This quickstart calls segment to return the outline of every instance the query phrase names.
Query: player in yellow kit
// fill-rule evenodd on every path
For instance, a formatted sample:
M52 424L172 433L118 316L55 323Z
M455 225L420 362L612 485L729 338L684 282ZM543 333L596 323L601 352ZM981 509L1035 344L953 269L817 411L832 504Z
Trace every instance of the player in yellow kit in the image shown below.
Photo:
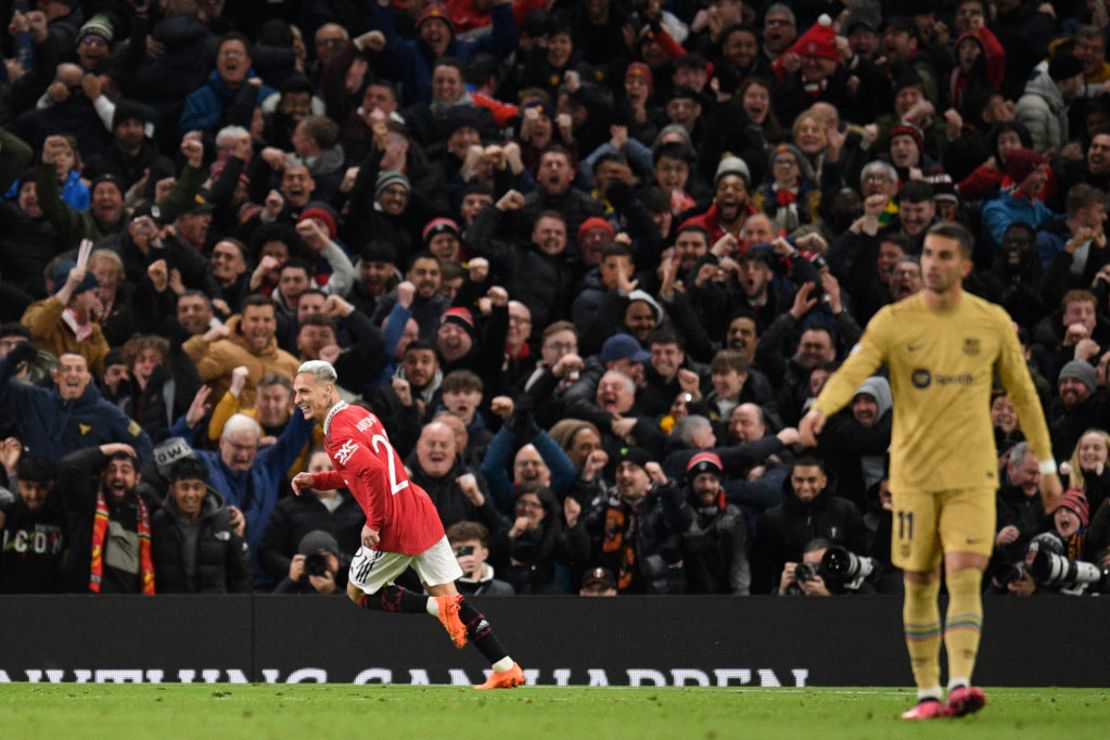
M885 362L894 396L890 480L893 505L892 560L904 571L905 595L903 616L906 642L918 691L918 703L902 716L907 719L961 716L984 706L986 696L970 682L978 647L982 620L981 584L995 537L995 495L1000 482L989 410L993 377L997 374L1018 411L1023 431L1040 464L1045 512L1056 509L1062 494L1045 421L1012 321L1002 308L962 291L962 281L972 270L973 235L961 225L947 221L929 228L920 257L925 290L880 310L869 323L856 349L827 383L800 425L802 443L813 446L827 418L851 401L862 381ZM942 630L938 602L941 561L945 565L949 602L943 633L949 668L948 699L942 704L939 658Z

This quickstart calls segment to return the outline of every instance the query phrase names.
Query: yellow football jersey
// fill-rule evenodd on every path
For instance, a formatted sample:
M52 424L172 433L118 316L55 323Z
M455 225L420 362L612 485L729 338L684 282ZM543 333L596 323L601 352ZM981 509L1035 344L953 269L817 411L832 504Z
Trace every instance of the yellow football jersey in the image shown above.
M890 479L891 489L903 492L930 492L999 486L998 465L989 410L993 378L997 374L1017 409L1022 429L1037 460L1051 460L1051 448L1046 422L1012 320L1002 308L964 291L956 309L938 311L925 306L924 292L883 308L874 316L850 356L828 382L814 404L827 418L850 402L863 380L886 362L894 400Z

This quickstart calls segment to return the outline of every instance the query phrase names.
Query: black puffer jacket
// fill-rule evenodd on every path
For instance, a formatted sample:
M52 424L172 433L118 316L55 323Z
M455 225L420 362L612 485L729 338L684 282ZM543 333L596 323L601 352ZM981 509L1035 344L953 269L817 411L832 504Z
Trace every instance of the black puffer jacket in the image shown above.
M317 496L309 494L287 497L278 502L272 513L259 547L259 561L268 574L276 581L287 577L291 560L297 549L298 544L307 533L317 530L326 531L334 536L338 544L341 561L356 552L360 546L360 532L367 518L349 491L343 489L338 492L342 503L333 511L329 511Z
M197 17L178 16L160 20L149 34L164 46L165 52L157 57L145 58L146 34L137 28L131 40L122 68L134 71L124 77L124 92L127 97L145 101L157 111L158 146L164 151L173 151L167 144L178 136L178 123L186 96L206 82L219 41Z
M170 493L161 509L152 516L152 552L155 569L155 580L158 593L240 593L250 591L251 569L248 543L244 539L233 532L230 523L230 512L222 496L210 488L203 503L195 547L195 576L191 580L186 572L185 539L182 522Z
M687 593L747 595L750 590L751 572L746 550L746 529L744 515L740 508L734 505L721 502L708 506L696 506L691 492L686 495L693 508L694 517L690 526L683 535L684 565L688 581Z
M835 486L831 478L827 487L810 502L804 502L796 497L787 476L783 484L783 502L761 514L757 521L755 547L753 552L752 593L771 593L777 586L785 562L800 562L805 544L816 538L823 538L857 553L865 553L867 544L867 531L859 510L851 501L835 495Z
M495 278L500 277L512 297L529 307L533 328L545 327L554 320L569 318L574 278L573 262L569 249L571 231L568 223L568 249L558 255L548 255L539 250L533 243L519 244L506 237L503 213L493 206L487 206L479 214L471 228L469 249L472 255L488 258Z

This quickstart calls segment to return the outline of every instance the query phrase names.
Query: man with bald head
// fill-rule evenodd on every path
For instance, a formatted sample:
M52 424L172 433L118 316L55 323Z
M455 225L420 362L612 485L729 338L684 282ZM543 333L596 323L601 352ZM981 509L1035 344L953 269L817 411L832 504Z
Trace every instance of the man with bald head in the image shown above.
M417 441L415 451L407 460L413 481L427 492L435 507L445 528L464 520L480 522L489 530L493 539L503 530L506 524L496 510L483 478L465 466L459 453L457 436L450 426L442 421L436 420L424 426Z

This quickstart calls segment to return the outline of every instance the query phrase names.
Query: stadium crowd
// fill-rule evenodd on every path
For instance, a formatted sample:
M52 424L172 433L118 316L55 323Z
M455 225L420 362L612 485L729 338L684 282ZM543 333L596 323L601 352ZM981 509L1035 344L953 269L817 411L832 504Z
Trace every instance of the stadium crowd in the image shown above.
M955 218L976 233L975 269L965 286L1010 312L1027 353L1069 489L1056 513L1041 509L1037 465L1006 395L992 399L1002 485L990 591L1022 595L1078 589L1036 582L1025 565L1035 548L1110 566L1110 257L1105 226L1110 167L1108 0L869 0L766 3L729 0L239 0L12 0L4 11L0 87L0 457L0 592L223 593L341 593L365 517L346 490L290 496L291 475L330 468L320 429L293 406L291 380L303 360L332 361L348 401L367 405L382 421L414 480L433 498L464 571L464 594L854 593L897 590L901 580L889 564L892 521L886 471L893 407L888 380L875 375L828 425L816 449L801 449L795 424L877 309L922 290L918 251L931 224ZM831 547L874 559L877 572L861 583L828 578L819 565Z

